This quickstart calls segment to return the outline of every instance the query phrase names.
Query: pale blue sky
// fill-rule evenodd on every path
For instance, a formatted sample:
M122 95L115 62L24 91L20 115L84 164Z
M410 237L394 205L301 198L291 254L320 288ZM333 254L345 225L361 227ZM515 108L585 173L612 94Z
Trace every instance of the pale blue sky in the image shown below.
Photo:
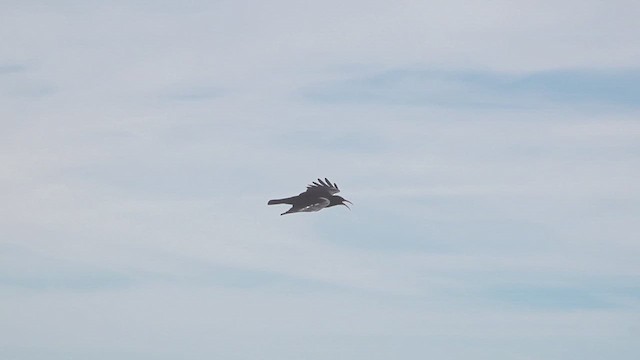
M0 6L0 187L0 358L24 360L101 359L338 359L636 360L640 355L640 184L640 5L634 1L336 1L314 2L280 1L59 1L4 1ZM268 199L296 194L319 176L336 181L354 207L280 217L285 208L265 205Z

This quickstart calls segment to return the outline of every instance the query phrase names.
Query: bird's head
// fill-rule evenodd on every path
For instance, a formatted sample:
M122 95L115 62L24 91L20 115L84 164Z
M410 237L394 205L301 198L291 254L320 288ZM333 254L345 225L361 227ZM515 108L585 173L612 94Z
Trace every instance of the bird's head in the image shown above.
M330 205L329 203L328 207L339 205L343 205L350 209L348 205L346 205L346 203L353 204L348 200L347 200L340 196L334 196L336 195L332 196L330 200Z

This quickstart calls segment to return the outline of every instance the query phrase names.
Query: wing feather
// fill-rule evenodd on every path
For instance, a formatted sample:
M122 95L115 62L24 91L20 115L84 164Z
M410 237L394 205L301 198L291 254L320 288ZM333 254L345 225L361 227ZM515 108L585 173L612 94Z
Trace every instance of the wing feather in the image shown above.
M326 177L323 182L323 180L318 177L317 181L313 181L312 184L308 185L306 192L319 192L326 193L330 195L333 195L341 191L340 190L335 183L333 185Z

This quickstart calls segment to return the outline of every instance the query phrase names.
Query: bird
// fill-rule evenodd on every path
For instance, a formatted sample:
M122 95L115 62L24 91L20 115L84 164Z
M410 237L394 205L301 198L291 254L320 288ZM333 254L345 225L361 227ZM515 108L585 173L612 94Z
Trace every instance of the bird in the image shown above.
M343 205L350 209L346 203L353 204L349 201L340 196L334 195L341 191L336 183L331 183L326 177L323 182L319 177L318 180L307 186L306 190L298 195L286 198L269 200L267 205L288 204L293 206L288 210L280 215L302 212L316 212L326 208L338 205Z

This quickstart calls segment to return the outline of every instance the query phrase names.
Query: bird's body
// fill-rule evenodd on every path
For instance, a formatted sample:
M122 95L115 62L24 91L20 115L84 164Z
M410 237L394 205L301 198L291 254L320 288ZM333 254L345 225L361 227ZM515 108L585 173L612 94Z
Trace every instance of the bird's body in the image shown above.
M318 182L313 182L313 184L307 186L307 190L299 195L287 198L270 200L267 205L284 204L288 204L293 206L290 209L281 215L300 212L315 212L331 206L342 205L347 206L345 202L351 203L351 202L335 194L340 191L336 183L332 184L326 177L325 180L318 179Z

